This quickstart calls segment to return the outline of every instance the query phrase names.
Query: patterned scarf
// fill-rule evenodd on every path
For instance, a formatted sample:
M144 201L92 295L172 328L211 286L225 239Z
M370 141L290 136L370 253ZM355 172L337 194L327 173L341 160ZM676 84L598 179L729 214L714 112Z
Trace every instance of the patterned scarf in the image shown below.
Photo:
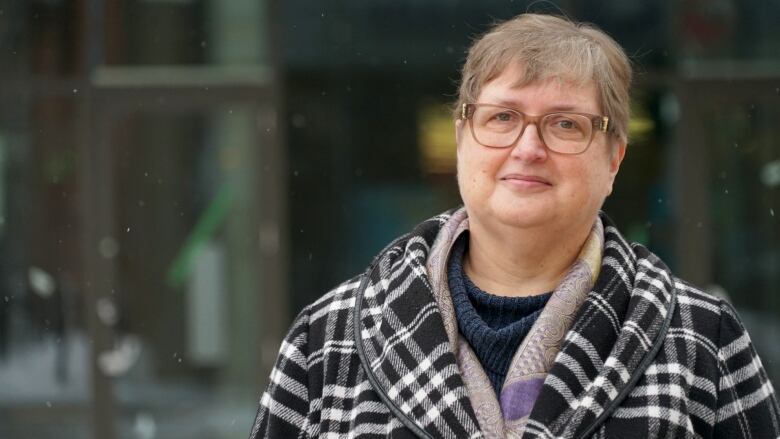
M468 220L465 208L461 208L443 225L431 249L427 266L432 289L443 318L445 330L456 357L482 432L488 438L519 438L523 433L526 423L543 383L580 306L593 286L600 270L604 239L602 220L597 217L590 234L574 263L558 286L534 325L514 355L498 400L485 372L472 348L458 330L457 321L447 281L447 261L453 244L459 235L468 228Z

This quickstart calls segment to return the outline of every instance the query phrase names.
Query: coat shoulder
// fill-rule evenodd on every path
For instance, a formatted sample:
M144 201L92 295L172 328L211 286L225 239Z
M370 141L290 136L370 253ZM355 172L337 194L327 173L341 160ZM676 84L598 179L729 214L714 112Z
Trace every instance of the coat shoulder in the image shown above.
M674 283L677 299L677 304L672 323L672 328L676 327L691 334L695 334L699 340L707 345L711 353L715 354L718 348L722 343L723 326L731 321L740 322L739 317L733 307L725 298L712 294L689 282L675 277Z
M352 340L352 325L353 311L360 286L365 275L359 275L341 283L307 306L301 313L307 315L308 330L310 341L314 351L323 347L330 342L336 341L343 342Z
M364 275L362 274L353 277L341 283L328 291L305 308L312 314L321 314L322 310L329 309L333 310L340 309L339 306L343 301L354 301Z
M685 280L674 277L674 285L676 292L678 305L678 309L683 309L690 308L690 312L697 314L698 316L709 315L719 319L727 302L721 297L714 295L695 285Z

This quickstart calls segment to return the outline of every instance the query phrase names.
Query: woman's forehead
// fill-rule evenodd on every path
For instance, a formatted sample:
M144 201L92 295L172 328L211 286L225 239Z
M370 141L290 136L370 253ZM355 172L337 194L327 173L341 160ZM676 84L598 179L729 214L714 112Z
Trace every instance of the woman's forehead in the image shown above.
M546 106L555 107L570 107L579 111L597 112L599 107L598 95L594 81L586 81L575 80L559 76L554 76L528 81L525 76L523 70L511 67L504 70L497 76L483 85L477 100L483 103L490 103L513 106L523 106L531 103L528 101L542 100Z
M503 63L498 63L493 66L491 70L485 78L483 85L486 85L500 78L505 82L510 82L512 87L520 87L527 84L537 82L545 82L549 80L553 80L565 83L568 86L586 86L595 82L591 71L579 71L583 69L573 68L562 60L555 62L548 62L543 64L537 63L531 64L516 60Z

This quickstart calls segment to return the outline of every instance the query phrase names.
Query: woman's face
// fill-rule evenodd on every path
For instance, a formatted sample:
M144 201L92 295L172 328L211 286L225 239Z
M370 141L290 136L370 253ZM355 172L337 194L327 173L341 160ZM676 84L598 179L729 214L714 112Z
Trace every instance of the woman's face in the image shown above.
M535 125L528 125L515 145L505 148L489 148L477 143L465 123L456 121L458 181L460 192L471 221L498 230L495 226L502 225L520 228L532 228L543 226L553 232L568 230L572 227L589 228L607 195L611 193L612 185L625 151L625 144L612 135L597 132L587 151L577 155L565 155L548 150L541 140ZM529 115L539 115L557 111L571 111L598 115L602 114L598 101L596 87L592 82L582 87L566 81L553 79L521 86L515 85L524 73L519 65L511 65L497 77L483 86L477 102L511 107Z

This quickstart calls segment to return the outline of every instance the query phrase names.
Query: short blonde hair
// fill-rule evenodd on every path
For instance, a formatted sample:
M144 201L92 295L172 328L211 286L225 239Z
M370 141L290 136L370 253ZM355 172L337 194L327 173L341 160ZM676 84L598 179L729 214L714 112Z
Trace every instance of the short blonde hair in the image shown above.
M628 124L630 116L630 99L629 92L632 76L631 63L622 48L609 36L592 25L574 22L557 16L534 14L523 14L495 26L475 41L469 50L462 72L458 98L454 111L455 117L459 117L462 104L475 102L485 84L500 75L507 66L517 61L523 68L526 75L518 82L522 85L552 78L569 80L579 84L594 82L600 99L600 104L603 115L609 116L615 133L625 142L628 137Z

